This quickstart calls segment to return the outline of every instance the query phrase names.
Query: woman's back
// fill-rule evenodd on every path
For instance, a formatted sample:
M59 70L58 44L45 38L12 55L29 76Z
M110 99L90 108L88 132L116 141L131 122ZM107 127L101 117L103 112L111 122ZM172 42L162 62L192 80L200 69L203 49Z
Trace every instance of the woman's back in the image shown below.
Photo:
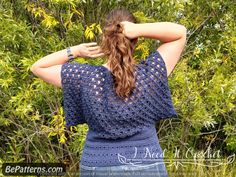
M31 71L44 80L63 89L63 102L67 127L78 124L87 123L89 128L80 164L82 177L87 176L84 172L89 172L96 173L97 177L108 175L98 175L99 170L108 172L114 170L121 172L118 176L124 176L124 169L147 171L149 175L151 169L155 172L154 176L168 176L163 161L163 154L156 134L155 123L161 119L178 117L172 102L167 78L175 66L180 57L186 41L186 28L181 25L169 22L162 22L138 24L132 14L128 11L124 9L117 9L110 12L107 17L103 30L102 39L100 46L94 46L94 43L82 44L59 51L42 58L31 67ZM139 37L144 37L161 40L162 44L146 59L137 64L133 58L134 50ZM106 57L109 70L103 66L96 66L87 64L69 63L73 56L86 57L97 57L102 56ZM142 164L153 164L152 168L141 168ZM159 173L163 170L163 174Z
M138 145L141 153L145 155L144 149L147 147L157 153L161 153L155 129L155 123L161 119L178 117L171 99L171 94L168 85L166 67L164 62L158 51L154 51L146 60L142 60L137 66L135 72L137 86L134 90L130 97L123 100L115 94L114 85L114 81L111 72L103 66L98 66L86 64L71 63L67 63L62 66L62 82L64 98L64 104L66 123L67 126L76 125L79 123L87 123L89 127L81 163L88 166L97 166L120 165L119 157L132 156L135 150L136 145ZM145 163L153 163L154 159L147 161L147 158ZM126 146L126 148L120 146L122 145Z
M66 121L67 126L75 125L79 123L87 123L90 128L98 133L97 136L103 138L116 139L132 135L138 131L138 127L141 127L145 125L152 125L162 118L177 117L171 98L170 90L169 90L165 64L158 51L151 53L149 57L138 64L135 71L136 83L136 87L130 96L124 100L117 96L114 89L114 80L111 72L103 66L98 66L86 64L71 63L67 63L62 66L62 80L64 96L64 105Z

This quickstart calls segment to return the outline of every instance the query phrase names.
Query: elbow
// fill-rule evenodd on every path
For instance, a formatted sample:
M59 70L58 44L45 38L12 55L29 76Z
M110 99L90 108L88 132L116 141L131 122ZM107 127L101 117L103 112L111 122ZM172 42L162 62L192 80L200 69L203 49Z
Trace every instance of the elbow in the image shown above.
M185 26L181 25L181 30L180 39L184 41L185 41L186 44L187 38L187 28Z
M30 68L30 71L33 72L34 72L34 68L35 69L33 64Z
M33 66L31 66L30 69L31 72L33 72Z
M185 26L181 25L182 27L182 35L185 39L187 35L187 28Z
M30 71L35 74L38 67L34 64L30 67Z
M176 40L182 39L181 40L185 39L186 40L187 33L187 29L184 25L178 24L176 26L176 32L175 30L176 37L175 41Z

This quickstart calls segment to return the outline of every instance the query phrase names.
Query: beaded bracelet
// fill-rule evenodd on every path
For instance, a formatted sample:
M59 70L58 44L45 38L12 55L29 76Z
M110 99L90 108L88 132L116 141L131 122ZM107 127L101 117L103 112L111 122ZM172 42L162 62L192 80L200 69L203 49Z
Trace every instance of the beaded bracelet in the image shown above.
M71 48L69 47L67 47L67 53L69 60L69 62L74 60L74 57L71 51Z

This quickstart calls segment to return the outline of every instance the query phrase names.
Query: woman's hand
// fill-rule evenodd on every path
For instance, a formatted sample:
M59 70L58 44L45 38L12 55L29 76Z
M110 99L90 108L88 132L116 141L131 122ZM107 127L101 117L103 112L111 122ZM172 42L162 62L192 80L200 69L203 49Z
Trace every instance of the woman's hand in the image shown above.
M93 42L89 43L83 43L72 47L72 49L71 49L73 54L78 57L90 58L94 58L99 57L104 55L104 53L100 51L100 46L98 46L96 42Z
M136 26L137 24L127 21L124 21L120 22L120 23L123 28L123 33L126 37L130 39L134 39L139 37L138 30L136 28L138 27Z

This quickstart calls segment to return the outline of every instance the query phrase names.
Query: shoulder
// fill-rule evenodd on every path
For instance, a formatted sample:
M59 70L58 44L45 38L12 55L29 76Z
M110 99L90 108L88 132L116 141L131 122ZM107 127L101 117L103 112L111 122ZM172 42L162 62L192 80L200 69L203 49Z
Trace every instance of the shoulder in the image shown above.
M68 62L63 64L62 63L61 72L61 82L63 87L69 86L69 84L77 84L81 79L84 74L90 70L91 70L90 66L86 63L87 64L73 63Z
M82 72L86 69L89 69L89 64L85 63L86 64L74 63L66 62L68 63L64 63L62 66L61 71L63 73L68 73L66 74L73 73Z
M156 51L151 52L146 58L139 63L139 65L144 66L144 67L146 70L148 72L157 76L158 75L160 75L164 77L165 78L167 78L167 71L165 62L160 53L158 50L154 50Z

